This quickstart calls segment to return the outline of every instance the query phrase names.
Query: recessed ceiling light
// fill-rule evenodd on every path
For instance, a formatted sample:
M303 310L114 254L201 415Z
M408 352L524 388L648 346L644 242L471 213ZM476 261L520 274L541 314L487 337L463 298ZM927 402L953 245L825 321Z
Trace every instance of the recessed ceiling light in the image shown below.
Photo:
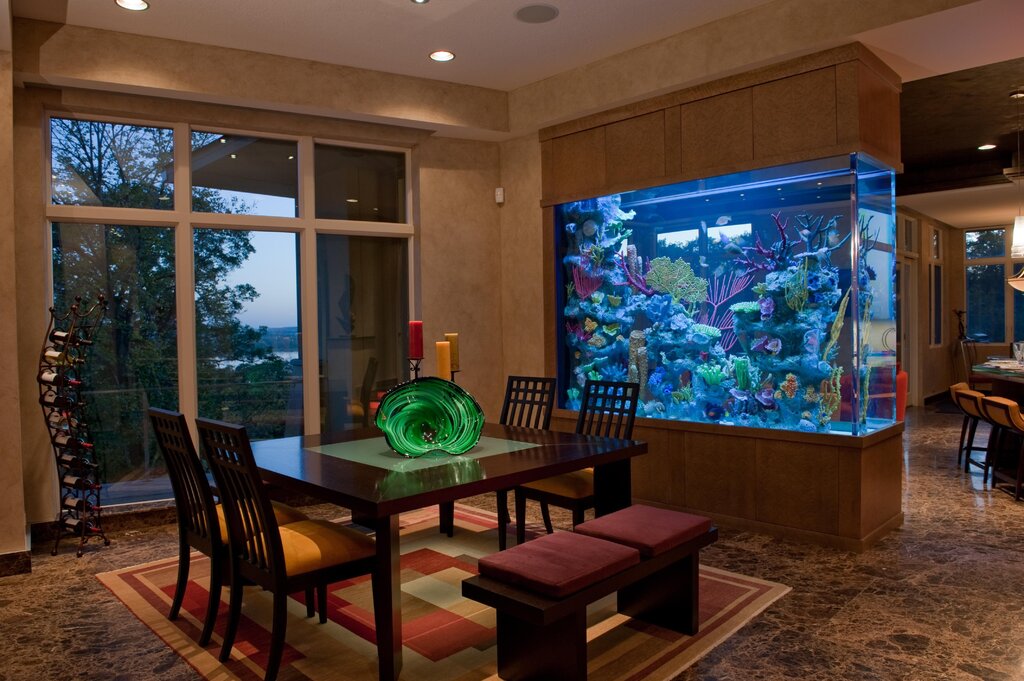
M350 198L346 199L347 204L348 203L353 203L351 204L358 203L358 199L354 198Z
M429 55L432 60L439 62L445 62L452 61L455 57L454 53L444 50L439 50L433 52Z
M219 139L219 142L222 144L226 143L226 138L223 137Z
M533 24L545 23L553 20L558 16L559 10L554 6L542 4L534 4L525 6L516 11L514 16L521 22Z
M115 0L116 4L121 8L132 11L142 11L149 8L149 3L145 0Z
M1019 99L1024 98L1024 91L1016 91L1012 93L1011 92L1010 98L1013 99Z
M235 159L237 158L237 154L232 153L231 155L230 153L230 158Z
M415 4L426 4L430 1L428 0L410 0Z
M983 151L991 150L997 147L993 144L983 144L979 146L976 148Z
M288 160L294 160L294 155L289 155L288 158Z

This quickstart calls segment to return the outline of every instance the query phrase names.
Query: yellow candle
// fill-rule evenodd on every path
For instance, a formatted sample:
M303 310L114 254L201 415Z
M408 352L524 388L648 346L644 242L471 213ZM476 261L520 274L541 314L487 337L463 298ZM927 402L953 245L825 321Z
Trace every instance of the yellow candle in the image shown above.
M444 333L445 339L450 345L451 368L452 372L460 370L460 360L458 338L458 333Z
M437 376L445 380L451 380L451 371L452 367L451 354L451 344L447 341L440 341L435 343L437 362Z

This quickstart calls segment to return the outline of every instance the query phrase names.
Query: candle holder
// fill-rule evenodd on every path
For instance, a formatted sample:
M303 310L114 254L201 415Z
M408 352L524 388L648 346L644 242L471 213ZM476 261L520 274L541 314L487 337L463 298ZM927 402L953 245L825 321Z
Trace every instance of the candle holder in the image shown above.
M418 379L420 376L420 365L423 358L412 358L410 357L408 361L409 363L409 369L413 374L414 379Z

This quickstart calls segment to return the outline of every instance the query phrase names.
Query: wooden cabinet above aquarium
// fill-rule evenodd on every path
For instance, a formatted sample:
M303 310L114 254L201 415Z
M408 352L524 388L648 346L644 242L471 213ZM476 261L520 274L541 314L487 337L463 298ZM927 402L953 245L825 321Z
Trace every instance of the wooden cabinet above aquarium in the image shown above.
M548 206L591 196L855 152L865 152L900 172L899 119L899 77L863 45L854 43L545 128L540 131L543 170L542 205Z

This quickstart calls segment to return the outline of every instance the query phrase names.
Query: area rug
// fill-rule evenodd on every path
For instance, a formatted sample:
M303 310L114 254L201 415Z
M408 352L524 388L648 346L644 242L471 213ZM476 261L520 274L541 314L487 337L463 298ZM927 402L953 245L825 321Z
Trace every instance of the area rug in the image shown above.
M402 515L401 519L402 549L403 677L420 681L496 681L495 615L492 609L461 597L461 581L476 573L477 558L497 551L496 518L493 513L457 504L455 537L449 538L438 532L436 508ZM701 565L700 582L700 631L689 637L616 614L614 595L592 605L588 612L588 661L590 680L653 681L672 679L790 590L785 586ZM272 606L269 594L253 588L246 588L242 617L231 660L223 664L217 660L228 605L224 601L211 644L204 649L197 644L207 599L209 560L193 552L189 584L180 617L173 623L166 618L176 581L177 558L168 558L97 575L100 580L128 609L205 678L211 681L261 679L266 662ZM307 619L301 593L290 599L286 646L279 677L282 681L377 680L377 669L370 580L366 577L333 584L328 595L329 622L320 626L317 618Z

